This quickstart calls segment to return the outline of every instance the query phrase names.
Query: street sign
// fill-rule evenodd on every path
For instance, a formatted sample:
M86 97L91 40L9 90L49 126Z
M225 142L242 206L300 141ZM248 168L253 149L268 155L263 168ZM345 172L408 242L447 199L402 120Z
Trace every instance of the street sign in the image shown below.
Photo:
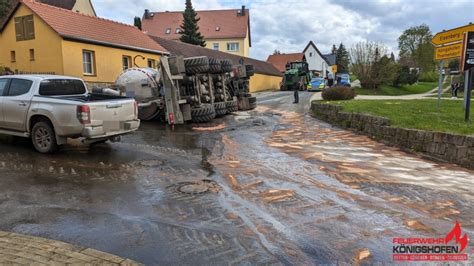
M461 55L461 63L460 70L462 71L466 71L474 67L474 31L470 32L466 32L464 38L463 46Z
M333 65L332 67L332 71L333 73L337 73L337 65Z
M449 30L438 33L432 38L432 43L435 45L441 45L450 43L459 42L463 40L463 36L464 32L473 31L474 31L474 24L470 24L468 25Z
M448 59L457 58L461 57L462 51L462 43L456 43L454 44L437 47L435 49L435 60L443 60Z

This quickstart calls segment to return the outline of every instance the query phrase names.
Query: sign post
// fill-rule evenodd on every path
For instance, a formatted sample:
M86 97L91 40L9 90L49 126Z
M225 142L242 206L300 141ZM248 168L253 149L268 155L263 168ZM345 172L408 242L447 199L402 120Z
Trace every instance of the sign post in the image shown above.
M465 99L465 121L468 122L470 121L470 111L472 88L472 73L472 69L474 66L474 31L464 33L463 45L463 49L461 57L461 61L460 70L465 72L465 93L464 91Z
M442 60L440 60L439 65L439 75L438 92L438 96L437 107L439 112L441 105L441 99L443 88L442 89L443 81L443 76L442 72L444 64Z

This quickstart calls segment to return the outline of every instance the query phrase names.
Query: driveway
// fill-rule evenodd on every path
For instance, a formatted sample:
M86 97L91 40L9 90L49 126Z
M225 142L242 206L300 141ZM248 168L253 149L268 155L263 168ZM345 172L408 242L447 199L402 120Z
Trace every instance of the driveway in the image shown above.
M147 264L212 265L233 264L281 264L392 263L392 238L397 237L444 237L454 227L454 221L461 222L463 233L474 236L474 172L454 165L431 162L314 119L308 113L311 93L301 93L301 105L293 105L291 91L258 94L259 107L255 110L228 116L207 125L188 125L171 129L156 122L144 123L139 131L124 138L122 143L100 145L90 148L72 141L57 154L49 156L36 154L27 140L4 137L0 138L0 230L53 239L106 252ZM465 252L472 255L474 250L471 244Z

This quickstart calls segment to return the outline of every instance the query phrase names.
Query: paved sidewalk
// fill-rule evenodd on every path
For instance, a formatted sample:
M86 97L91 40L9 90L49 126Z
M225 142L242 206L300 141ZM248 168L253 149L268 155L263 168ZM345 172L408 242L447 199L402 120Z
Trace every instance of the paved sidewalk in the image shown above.
M0 265L9 264L40 265L62 264L97 265L140 265L139 263L113 255L88 248L84 248L53 240L0 231Z

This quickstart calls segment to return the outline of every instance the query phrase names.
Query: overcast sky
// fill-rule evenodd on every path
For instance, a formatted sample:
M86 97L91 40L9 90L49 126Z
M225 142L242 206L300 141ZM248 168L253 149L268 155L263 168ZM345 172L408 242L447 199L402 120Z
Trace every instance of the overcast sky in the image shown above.
M236 9L244 5L250 9L252 42L251 57L264 60L276 49L284 53L301 52L309 41L313 40L322 53L329 53L332 44L343 43L350 48L354 43L367 40L385 43L390 50L397 52L397 39L404 29L424 23L430 27L433 33L446 29L462 26L474 21L474 0L354 0L243 0L239 1L231 0L194 0L193 4L196 10L211 9ZM184 9L184 0L128 0L124 1L108 0L92 0L98 16L127 23L132 25L134 16L142 16L145 8L151 11L175 11Z

